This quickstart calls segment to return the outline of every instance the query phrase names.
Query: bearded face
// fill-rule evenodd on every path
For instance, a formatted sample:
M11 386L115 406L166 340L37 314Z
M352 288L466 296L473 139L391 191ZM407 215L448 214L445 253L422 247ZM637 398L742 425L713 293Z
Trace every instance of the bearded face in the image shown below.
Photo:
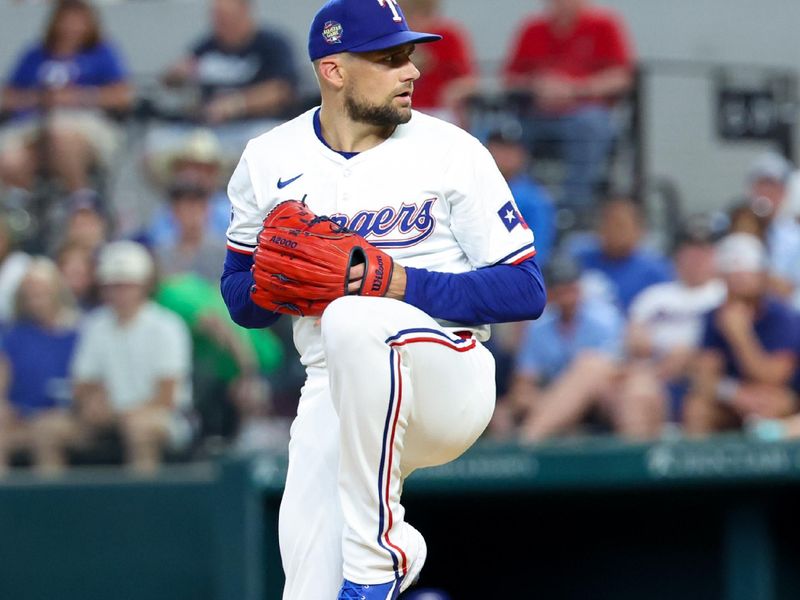
M371 101L351 88L345 90L344 100L347 113L350 119L354 121L380 127L392 127L406 123L411 119L412 113L410 107L398 106L395 100L397 94L393 93L382 101Z

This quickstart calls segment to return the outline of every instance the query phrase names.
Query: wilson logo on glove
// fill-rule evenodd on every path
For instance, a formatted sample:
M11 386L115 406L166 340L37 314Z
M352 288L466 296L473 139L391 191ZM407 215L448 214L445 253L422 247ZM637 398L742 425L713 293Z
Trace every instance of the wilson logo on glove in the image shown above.
M375 270L374 280L372 284L371 291L374 292L378 292L382 288L385 274L385 269L383 257L384 256L378 255L376 257L377 266Z
M303 201L290 200L279 203L264 219L254 257L253 274L254 284L251 289L251 297L256 304L270 311L301 316L319 316L332 300L347 295L351 268L362 263L365 271L357 294L367 296L385 296L390 286L394 265L392 258L368 242L360 235L336 223L328 217L315 215Z

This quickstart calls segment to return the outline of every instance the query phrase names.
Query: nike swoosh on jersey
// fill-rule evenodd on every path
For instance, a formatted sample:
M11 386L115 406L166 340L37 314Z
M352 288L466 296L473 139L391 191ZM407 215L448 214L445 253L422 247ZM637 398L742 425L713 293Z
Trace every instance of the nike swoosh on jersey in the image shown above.
M283 181L279 178L277 185L278 189L282 189L289 185L304 175L303 174L302 172L301 174L285 181Z

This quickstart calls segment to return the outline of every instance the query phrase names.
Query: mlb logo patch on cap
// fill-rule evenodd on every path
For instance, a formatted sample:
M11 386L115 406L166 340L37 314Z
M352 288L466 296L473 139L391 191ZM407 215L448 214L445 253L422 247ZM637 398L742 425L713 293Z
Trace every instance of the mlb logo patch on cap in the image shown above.
M343 29L341 24L335 21L327 21L324 26L322 36L328 44L341 44Z
M497 213L506 228L510 233L517 225L521 225L525 229L529 229L527 224L511 200L505 203Z

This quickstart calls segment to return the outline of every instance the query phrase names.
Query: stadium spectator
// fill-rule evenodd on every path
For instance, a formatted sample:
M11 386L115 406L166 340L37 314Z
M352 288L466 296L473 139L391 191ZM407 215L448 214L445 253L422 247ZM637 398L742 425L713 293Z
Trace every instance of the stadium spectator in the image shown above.
M504 67L506 86L511 90L522 90L533 95L533 112L525 121L526 139L535 153L537 145L543 142L558 143L566 165L562 202L572 205L584 206L591 201L615 135L612 113L614 101L629 90L632 84L633 56L629 40L620 17L607 9L593 7L590 0L548 0L546 14L534 17L522 25L517 34Z
M207 216L205 228L209 233L224 237L230 221L231 205L227 192L222 186L222 173L223 163L222 150L216 137L209 129L196 129L177 151L164 157L157 168L158 174L157 179L168 199L157 207L149 225L142 235L147 245L158 248L177 245L180 237L180 225L177 220L174 205L170 200L174 191L184 182L198 189L208 190L202 193L208 200Z
M66 465L66 448L76 441L78 433L76 424L70 411L71 393L69 382L69 366L72 359L77 337L77 315L72 298L55 265L47 258L35 258L30 263L16 295L16 310L14 322L3 332L0 354L0 405L6 397L8 405L0 406L0 472L6 467L11 454L18 451L29 451L38 470L47 473L59 471Z
M644 217L639 206L628 198L615 198L604 203L601 208L596 239L589 239L583 246L575 249L575 253L594 289L593 293L603 294L618 305L626 314L633 298L648 286L672 280L674 276L674 270L668 259L643 245L644 227Z
M63 279L74 299L79 310L84 313L96 308L99 304L99 292L95 276L94 254L92 249L78 243L68 243L60 248L56 255L56 263Z
M58 178L69 194L91 187L91 168L97 165L107 165L121 139L121 130L109 117L110 113L122 114L130 108L133 95L122 60L116 49L104 37L96 11L85 0L61 0L54 5L43 39L25 51L16 63L3 91L0 111L10 114L10 122L0 134L0 178L9 185L31 190L38 169L44 168Z
M767 214L759 206L759 202L753 202L749 197L735 201L727 210L729 223L728 233L746 233L754 236L766 244L769 221Z
M200 128L192 132L181 147L173 154L165 156L155 167L154 177L168 194L171 187L178 180L194 181L197 185L212 191L210 198L207 226L209 233L224 237L230 220L230 202L222 183L223 155L218 139L214 133L208 129ZM167 202L158 207L144 236L150 246L161 246L177 243L179 235L178 226L171 203Z
M183 176L172 182L169 191L172 216L177 226L177 239L158 244L154 248L161 275L166 276L184 273L194 273L215 284L219 279L226 253L225 246L218 237L209 234L207 226L209 220L210 204L213 190L202 181L193 177Z
M161 305L179 315L189 328L192 336L192 348L194 406L199 413L202 435L227 438L238 432L249 440L239 445L251 447L256 440L262 442L276 434L273 424L280 422L271 418L268 384L265 378L274 376L284 365L284 349L282 343L271 329L243 329L233 324L218 289L216 282L212 283L194 274L187 273L162 279L153 298Z
M500 171L508 183L516 203L524 219L534 231L537 254L536 259L540 266L546 265L555 244L556 232L555 208L549 193L529 175L529 154L522 143L519 129L511 127L494 129L488 136L487 147L494 158Z
M680 422L682 400L686 392L689 367L702 339L704 316L723 302L726 293L724 283L715 276L713 233L705 224L690 221L679 235L674 256L678 280L652 285L634 298L630 310L626 341L628 359L619 395L619 412L618 433L637 439L655 438L662 433L665 422Z
M587 300L582 296L579 265L572 259L560 256L553 259L545 270L548 289L548 309L542 318L529 324L517 358L516 369L511 391L498 409L493 428L496 433L505 433L522 419L522 436L527 441L536 441L573 430L583 423L594 407L604 421L612 416L608 407L622 349L624 320L615 308L598 300Z
M774 291L784 297L790 297L800 283L800 225L788 207L788 185L792 172L792 165L778 153L770 152L758 157L751 166L747 178L748 192L755 213L767 220L766 241L770 263L771 285Z
M259 27L253 13L253 3L248 0L213 0L211 7L212 31L196 44L187 55L171 66L163 76L164 83L169 86L192 86L199 89L199 103L192 112L191 119L194 123L208 125L219 136L225 155L232 160L238 156L248 140L265 131L287 116L293 106L298 76L289 41L280 33ZM152 151L170 150L170 146L179 145L188 132L187 128L162 129L154 131L148 146Z
M441 16L441 0L401 0L401 5L410 29L441 35L443 39L436 44L421 44L416 47L413 61L423 76L414 83L413 105L416 109L433 114L448 121L461 124L465 123L465 101L476 92L478 81L476 63L474 58L468 33L459 23Z
M699 435L738 427L752 417L777 418L786 416L794 410L794 397L790 386L797 364L796 315L783 303L768 295L768 257L762 243L755 236L737 232L723 239L717 249L717 266L727 285L727 298L724 304L705 317L702 351L695 365L690 393L687 397L684 416L685 428L689 434Z
M82 424L95 439L110 431L119 431L126 453L126 461L138 472L152 472L158 467L167 448L183 448L191 441L192 429L186 414L190 406L190 337L185 325L178 316L147 299L154 271L152 259L143 246L127 240L110 243L102 249L98 262L97 275L105 305L92 312L84 321L72 371L78 413Z
M73 245L82 246L94 254L108 240L112 232L111 218L99 197L93 193L77 192L71 196L66 206L67 212L65 216L65 221L62 225L63 233L60 241L55 248L50 249L50 254L55 254L58 246Z
M13 317L15 296L18 286L28 267L31 259L29 255L14 248L14 238L13 233L6 218L0 215L0 325L7 322Z

